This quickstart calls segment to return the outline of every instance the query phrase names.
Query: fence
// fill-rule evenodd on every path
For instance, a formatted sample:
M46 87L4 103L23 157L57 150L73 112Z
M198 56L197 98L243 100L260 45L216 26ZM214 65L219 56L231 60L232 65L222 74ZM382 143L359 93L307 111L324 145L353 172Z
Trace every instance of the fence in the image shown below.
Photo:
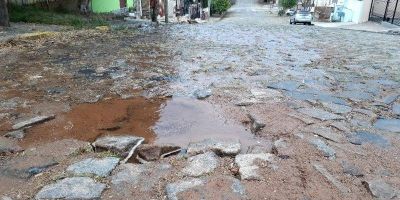
M371 4L370 17L369 17L371 21L375 21L379 22L384 21L397 25L400 25L400 5L399 0L373 0Z

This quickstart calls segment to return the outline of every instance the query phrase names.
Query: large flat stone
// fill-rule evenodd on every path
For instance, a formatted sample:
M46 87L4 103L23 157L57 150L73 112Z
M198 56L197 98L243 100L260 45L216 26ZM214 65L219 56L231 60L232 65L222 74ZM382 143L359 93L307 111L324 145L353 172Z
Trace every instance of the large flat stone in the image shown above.
M153 195L158 193L157 192L161 186L161 182L171 173L172 167L170 164L164 163L150 162L152 163L139 164L135 164L129 163L120 165L113 171L113 175L111 177L111 185L110 189L106 191L103 195L102 199L132 199L132 195L136 199L157 199L157 197Z
M390 185L384 181L380 179L376 179L378 180L373 180L363 181L363 185L367 188L372 195L374 197L378 199L392 199L396 196L396 192L394 188Z
M366 143L370 143L378 146L384 148L390 146L390 142L387 139L380 135L374 134L367 132L362 131L360 132L353 133L350 137L349 135L349 142L356 145L361 145Z
M257 172L259 168L255 162L257 160L263 162L272 162L274 157L274 155L273 154L265 153L261 153L259 154L240 154L235 157L235 163L238 165L239 169L239 173L242 181L243 180L260 180L263 178Z
M249 199L246 196L246 192L245 188L238 179L234 178L230 176L221 176L212 176L205 180L199 180L195 186L193 187L186 185L189 180L184 184L181 182L177 182L181 185L175 185L175 187L169 187L175 184L174 183L167 185L167 193L168 199L197 199L212 200L216 199L237 200Z
M360 177L364 176L364 174L362 170L353 164L347 161L342 161L341 165L342 163L343 172L352 176Z
M297 110L297 111L301 113L309 116L323 121L330 120L338 120L345 119L344 117L336 114L331 113L321 109L315 108L301 108Z
M337 133L330 128L329 127L317 126L310 126L305 129L305 131L307 131L324 138L338 143L342 143L347 140L345 138L345 137Z
M167 198L170 200L178 200L178 194L186 191L192 188L206 184L205 183L205 181L201 179L196 178L192 178L192 179L183 180L173 183L171 183L167 184L166 189Z
M119 158L113 157L108 157L99 159L95 158L89 158L81 161L69 166L67 169L67 171L76 175L93 175L101 177L105 177L109 175L111 172L117 165L119 161Z
M213 152L206 152L208 153L201 154L188 158L188 164L187 166L183 168L182 172L186 175L196 177L213 172L218 165L218 159L217 155Z
M195 155L207 152L208 151L212 151L219 155L228 155L228 156L232 155L236 155L240 152L241 148L241 145L238 139L206 139L205 140L198 142L194 143L190 143L188 146L187 153L190 155Z
M50 116L37 116L27 120L23 121L20 122L13 125L12 127L14 130L29 126L40 123L56 118L55 117L54 115Z
M122 156L128 152L129 152L131 148L135 146L140 141L144 140L144 138L134 136L127 135L123 136L105 136L97 139L92 145L97 149L108 150L118 154Z
M349 106L338 104L330 102L322 102L322 105L327 108L334 113L339 114L343 114L351 112L352 108Z
M351 90L353 91L344 91L341 93L340 94L341 97L350 99L350 100L358 102L363 101L368 101L373 99L373 94L363 91L357 91Z
M400 133L400 119L379 119L375 122L374 126L375 128L387 131L392 132Z
M74 177L70 178L66 178L59 181L53 184L45 186L39 191L35 197L35 199L99 199L102 193L106 186L105 184L100 183L96 183L93 179L86 177Z

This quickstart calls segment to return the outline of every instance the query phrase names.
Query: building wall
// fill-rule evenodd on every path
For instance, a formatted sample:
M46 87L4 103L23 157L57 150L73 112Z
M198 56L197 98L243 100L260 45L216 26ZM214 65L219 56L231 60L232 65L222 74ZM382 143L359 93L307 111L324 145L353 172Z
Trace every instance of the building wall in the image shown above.
M369 16L371 7L372 0L363 0L364 2L362 9L363 9L359 19L359 23L366 22L369 20Z

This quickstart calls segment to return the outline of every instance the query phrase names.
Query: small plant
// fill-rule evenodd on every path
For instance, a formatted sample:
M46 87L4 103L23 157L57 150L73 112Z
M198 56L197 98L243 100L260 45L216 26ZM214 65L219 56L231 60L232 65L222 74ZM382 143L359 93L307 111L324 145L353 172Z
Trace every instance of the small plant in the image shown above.
M230 8L231 4L230 0L212 0L211 7L211 13L221 14L225 12Z

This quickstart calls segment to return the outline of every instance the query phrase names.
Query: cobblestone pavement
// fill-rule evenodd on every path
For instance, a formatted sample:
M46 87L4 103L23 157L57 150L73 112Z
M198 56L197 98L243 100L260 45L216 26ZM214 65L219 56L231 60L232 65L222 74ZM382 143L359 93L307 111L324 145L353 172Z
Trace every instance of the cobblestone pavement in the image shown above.
M94 30L73 32L41 38L37 41L13 41L2 46L0 57L10 55L5 63L0 63L3 81L0 92L4 98L0 99L0 130L5 136L0 138L0 195L14 199L100 198L107 199L198 199L399 199L400 179L399 141L400 124L400 36L300 25L289 25L288 18L268 15L268 7L253 0L239 0L221 20L202 24L172 24L155 28L147 27L134 34L128 30L103 32ZM107 144L94 147L87 144L107 134L116 135L129 134L141 137L107 137ZM135 152L128 163L117 163L131 152ZM23 124L24 128L18 129L16 124ZM215 135L224 139L209 139Z

